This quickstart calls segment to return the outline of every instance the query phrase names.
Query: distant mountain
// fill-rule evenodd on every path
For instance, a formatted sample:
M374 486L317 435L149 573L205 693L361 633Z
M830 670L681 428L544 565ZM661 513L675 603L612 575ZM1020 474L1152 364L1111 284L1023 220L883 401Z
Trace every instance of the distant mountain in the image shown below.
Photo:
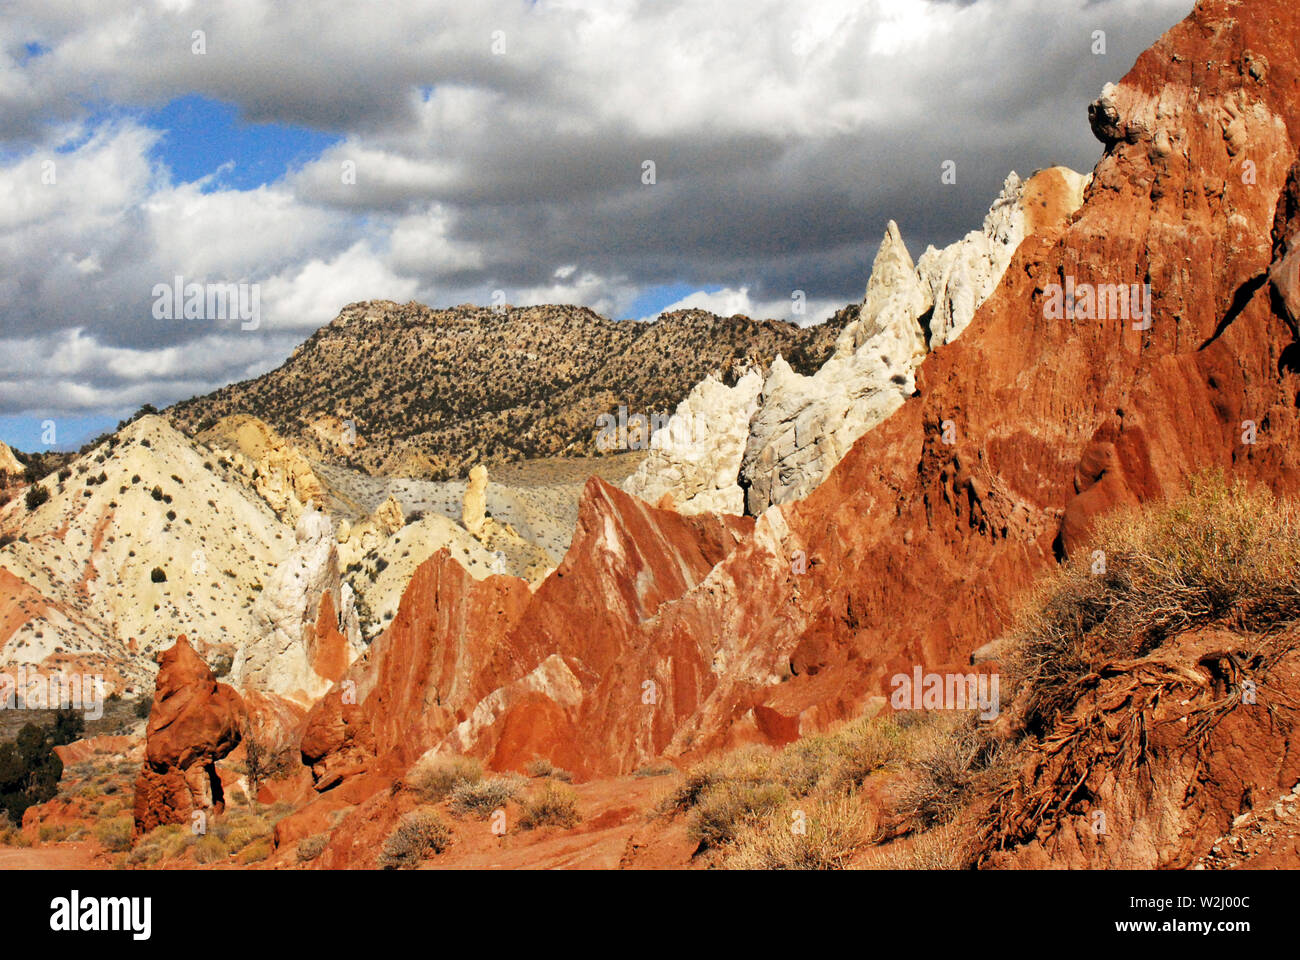
M701 379L715 370L731 383L748 366L767 368L779 353L798 371L811 374L830 354L839 330L856 315L856 304L814 328L687 309L665 314L653 323L613 321L582 307L550 305L500 310L469 305L437 311L419 304L372 301L348 305L337 318L307 339L282 366L269 373L178 404L167 411L174 424L194 435L232 414L251 414L265 421L316 459L384 474L442 478L461 475L475 463L497 464L550 456L582 456L594 453L598 417L626 405L629 414L670 413Z

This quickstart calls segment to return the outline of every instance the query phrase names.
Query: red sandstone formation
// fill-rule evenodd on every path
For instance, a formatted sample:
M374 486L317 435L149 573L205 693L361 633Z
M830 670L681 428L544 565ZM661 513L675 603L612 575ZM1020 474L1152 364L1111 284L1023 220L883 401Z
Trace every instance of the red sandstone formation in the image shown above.
M443 554L419 570L390 629L309 716L302 749L323 790L362 771L396 774L430 746L480 755L499 768L516 768L537 753L589 776L626 772L657 756L684 757L750 740L781 743L858 712L868 697L886 692L893 673L958 665L1005 629L1026 589L1063 551L1084 548L1094 518L1119 504L1151 501L1181 490L1188 475L1213 465L1288 493L1300 487L1294 320L1295 274L1290 225L1272 237L1275 209L1288 226L1298 189L1286 176L1297 155L1300 14L1288 0L1265 0L1247 6L1207 0L1152 48L1090 111L1105 148L1083 206L1070 220L1025 239L995 292L960 340L931 354L919 370L917 395L863 439L813 495L753 520L683 517L645 505L593 478L585 493L578 532L563 565L532 595L522 582L500 577L476 583ZM1152 324L1085 308L1053 320L1047 307L1051 286L1071 284L1151 284ZM956 443L945 443L944 421L955 424Z
M198 656L182 634L171 648L159 654L160 666L153 705L146 731L146 761L136 781L134 813L137 830L144 832L162 824L188 822L193 811L213 808L219 811L223 805L221 783L214 764L237 747L247 721L243 701L231 687L218 683L206 663Z

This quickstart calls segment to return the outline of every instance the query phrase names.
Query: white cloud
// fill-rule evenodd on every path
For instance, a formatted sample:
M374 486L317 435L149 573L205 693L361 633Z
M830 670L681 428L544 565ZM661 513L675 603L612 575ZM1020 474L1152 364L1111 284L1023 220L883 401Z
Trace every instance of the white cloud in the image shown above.
M419 299L438 305L487 300L496 288L512 303L575 302L622 317L643 289L684 282L704 288L673 305L762 318L791 317L791 290L806 290L808 323L859 297L884 223L897 218L913 253L975 227L1008 170L1062 161L1087 168L1099 154L1083 111L1104 80L1121 77L1138 52L1191 8L1191 0L940 2L933 0L664 0L480 0L472 4L409 2L248 0L212 5L175 0L9 0L0 29L0 337L12 352L0 393L0 414L39 403L89 409L146 399L159 404L274 365L302 335L355 299ZM236 104L242 121L303 125L340 135L343 140L263 188L231 190L219 176L182 184L152 160L160 133L123 117L90 122L87 103L150 108L191 93ZM188 280L261 283L263 329L244 335L235 324L154 322L149 291L179 273ZM939 187L939 163L957 161L958 187ZM1109 57L1091 56L1091 32L1107 29ZM641 184L641 162L656 160L658 183ZM206 54L192 53L194 30L204 30ZM494 31L504 34L505 53L492 53ZM41 182L52 161L57 182ZM29 42L49 49L30 58Z
M840 300L808 300L806 296L799 302L794 296L784 299L753 300L747 286L738 289L726 288L715 291L696 291L676 301L642 320L653 320L661 313L690 309L704 310L725 317L742 315L758 320L771 319L786 320L806 326L824 321L846 304ZM795 303L801 304L802 312L796 313Z

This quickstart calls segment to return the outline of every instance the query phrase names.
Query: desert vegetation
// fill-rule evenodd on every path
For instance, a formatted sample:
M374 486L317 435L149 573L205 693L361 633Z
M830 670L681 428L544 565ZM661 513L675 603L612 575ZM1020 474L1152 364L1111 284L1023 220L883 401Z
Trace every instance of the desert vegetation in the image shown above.
M751 746L702 763L684 773L657 805L659 817L685 816L698 852L731 869L818 869L857 866L952 870L977 865L996 845L1019 842L1007 811L1026 802L1015 788L1018 770L1050 740L1055 751L1080 744L1067 781L1048 784L1038 810L1066 808L1093 765L1115 762L1115 757L1082 749L1087 723L1070 724L1071 736L1062 742L1062 718L1086 711L1089 694L1108 671L1130 670L1180 635L1209 625L1235 632L1249 652L1238 666L1258 677L1297 643L1294 628L1300 609L1300 530L1295 506L1264 489L1209 473L1193 478L1187 493L1173 501L1114 514L1098 524L1091 546L1047 577L1001 644L1005 716L997 723L983 722L971 711L890 711L848 722L830 733L806 737L778 750ZM1188 750L1243 699L1230 667L1226 695L1206 707L1187 730ZM1154 657L1133 682L1135 700L1157 695L1162 670L1172 678L1179 668Z

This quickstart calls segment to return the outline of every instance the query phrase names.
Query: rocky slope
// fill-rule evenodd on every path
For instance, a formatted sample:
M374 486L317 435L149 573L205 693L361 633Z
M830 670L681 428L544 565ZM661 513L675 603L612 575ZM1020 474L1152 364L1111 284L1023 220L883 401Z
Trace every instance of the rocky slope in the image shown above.
M494 309L464 306L448 310L375 301L346 306L336 319L306 340L283 366L268 374L174 406L167 413L185 431L202 433L229 415L250 414L262 419L311 458L391 475L439 479L464 475L471 466L558 455L592 454L600 415L625 405L632 414L668 413L697 383L713 370L730 377L732 367L749 363L768 364L779 353L810 373L826 357L842 320L804 329L784 322L718 317L695 309L666 314L653 323L614 322L583 308L559 306Z
M304 547L235 465L178 433L161 417L145 416L38 484L49 499L31 509L21 497L0 509L0 529L8 542L0 551L0 663L104 675L107 693L147 691L154 675L152 657L185 632L195 638L205 656L229 666L246 658L278 661L266 675L250 674L250 683L270 693L298 696L309 702L340 674L341 666L322 668L312 638L322 611L322 593L330 593L335 626L354 636L343 666L357 653L355 615L340 582L336 555L304 557Z
M7 476L9 477L21 475L25 469L24 465L17 460L12 451L6 444L0 441L0 476Z
M1263 281L1275 264L1274 215L1297 153L1297 15L1289 5L1205 2L1147 53L1092 113L1105 150L1077 214L1027 237L959 340L929 354L916 372L916 393L852 447L824 482L801 501L769 508L756 520L684 517L643 504L594 479L588 486L574 543L560 568L532 594L510 577L473 581L443 554L419 569L392 627L353 668L358 703L344 704L337 688L312 710L303 747L320 789L375 770L401 770L426 749L469 752L509 770L543 750L584 776L627 772L656 757L688 758L750 740L782 744L855 714L897 672L956 668L1005 629L1023 594L1067 546L1062 537L1125 496L1142 503L1175 493L1194 471L1209 465L1288 494L1297 490L1298 379L1289 361L1296 335ZM1054 317L1051 286L1070 276L1078 283L1152 284L1152 324L1083 309Z

